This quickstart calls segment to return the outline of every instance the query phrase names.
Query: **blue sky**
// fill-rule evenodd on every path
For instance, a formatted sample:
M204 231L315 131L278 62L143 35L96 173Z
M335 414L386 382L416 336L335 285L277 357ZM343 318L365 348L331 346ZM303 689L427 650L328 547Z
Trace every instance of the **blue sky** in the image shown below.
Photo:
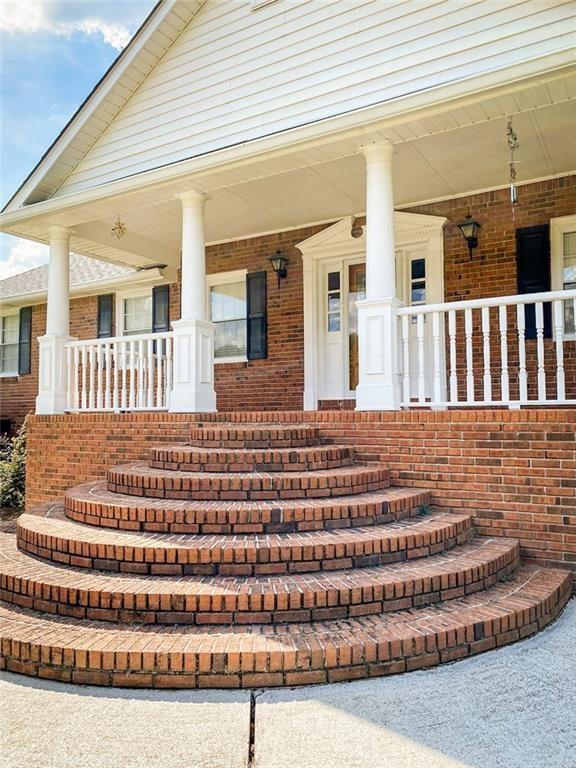
M71 2L0 0L1 29L0 34L0 194L2 206L7 202L99 79L131 37L155 4L152 0L121 0L101 2L90 0L75 0ZM38 244L1 235L0 279L47 262L47 248Z

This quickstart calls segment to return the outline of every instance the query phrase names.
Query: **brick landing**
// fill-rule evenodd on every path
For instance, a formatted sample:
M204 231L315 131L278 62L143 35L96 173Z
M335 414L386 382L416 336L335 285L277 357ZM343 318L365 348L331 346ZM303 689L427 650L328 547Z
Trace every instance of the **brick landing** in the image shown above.
M41 504L19 518L15 535L0 535L0 667L25 674L72 682L133 687L259 687L328 682L404 672L462 658L531 636L559 615L570 594L570 572L522 564L516 539L475 536L472 514L432 507L429 490L390 487L390 470L368 444L360 454L353 446L328 443L314 425L227 424L216 421L191 428L188 442L151 447L148 460L109 467L104 481L73 487L60 501Z

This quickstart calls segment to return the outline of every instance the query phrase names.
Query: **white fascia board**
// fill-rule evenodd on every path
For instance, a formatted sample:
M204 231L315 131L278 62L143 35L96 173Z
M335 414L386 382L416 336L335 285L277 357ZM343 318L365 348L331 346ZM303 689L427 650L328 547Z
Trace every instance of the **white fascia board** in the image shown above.
M76 284L70 287L70 298L80 298L123 289L128 285L136 287L151 285L157 285L176 282L177 278L176 270L153 268L155 269L139 270L129 274ZM12 308L45 303L47 299L47 291L21 294L0 299L0 306L4 308Z
M452 102L459 100L458 106L475 102L480 94L492 89L517 90L523 81L547 79L562 69L567 74L576 71L572 50L566 50L546 57L515 65L504 72L499 69L474 78L474 85L471 89L471 78L457 80L412 94L291 129L269 136L244 142L169 165L150 170L79 192L67 194L12 211L0 212L0 231L10 232L9 227L25 220L87 203L169 183L192 174L219 172L263 159L268 154L279 156L334 141L362 136L385 126L391 120L414 118L416 113L422 116L429 116L453 107Z

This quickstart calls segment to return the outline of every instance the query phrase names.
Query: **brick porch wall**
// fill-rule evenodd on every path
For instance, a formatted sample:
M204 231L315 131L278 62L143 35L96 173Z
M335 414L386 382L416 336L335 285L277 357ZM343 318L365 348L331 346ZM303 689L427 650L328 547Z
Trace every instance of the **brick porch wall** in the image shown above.
M212 246L207 249L207 272L212 273L242 269L268 272L269 359L237 364L217 364L215 374L219 410L297 408L302 406L303 382L303 321L302 260L294 245L329 225L322 225ZM515 228L546 224L553 218L576 212L576 176L568 176L520 187L520 200L516 211L512 211L506 189L403 209L416 213L444 216L449 219L445 229L445 295L447 301L516 294ZM33 344L32 372L28 377L0 379L0 416L20 421L33 409L37 390L37 344ZM90 339L96 335L97 296L71 301L71 335ZM469 210L481 221L480 244L471 263L466 246L456 224ZM288 275L278 290L268 259L280 247L290 259ZM565 344L567 391L576 397L576 342ZM33 312L33 340L44 333L45 306L36 306ZM179 318L179 284L172 284L171 288L171 320ZM535 364L535 341L527 341L528 371L533 372ZM475 369L477 397L481 397L482 360L480 355ZM546 340L546 357L553 369L554 353L552 341ZM510 363L512 368L517 354L512 338L510 344ZM334 402L326 404L332 408L347 408L350 404L345 401L340 405ZM481 334L475 333L476 344L481 345ZM498 361L495 355L492 369L497 370ZM493 340L497 342L498 336L494 327ZM498 344L494 343L493 351L496 356Z
M520 539L523 556L544 564L568 568L576 572L576 409L537 409L511 412L505 410L384 412L316 411L235 412L206 415L200 418L207 420L316 422L325 438L380 456L390 469L392 484L431 489L434 504L452 511L469 511L475 515L479 533L491 536L510 536ZM27 508L47 500L59 499L66 489L78 483L104 478L107 469L114 464L146 458L152 444L186 442L192 418L183 414L140 414L117 415L93 414L58 416L29 416L29 435L27 489Z

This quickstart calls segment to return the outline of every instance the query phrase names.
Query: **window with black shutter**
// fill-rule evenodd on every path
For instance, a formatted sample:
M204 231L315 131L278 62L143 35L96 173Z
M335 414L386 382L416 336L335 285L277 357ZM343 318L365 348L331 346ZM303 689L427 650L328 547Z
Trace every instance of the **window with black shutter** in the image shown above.
M19 336L18 359L18 375L26 375L31 373L31 345L32 323L32 307L24 307L20 309L19 318Z
M246 280L247 306L247 356L249 360L267 358L267 272L248 273Z
M152 317L152 328L154 333L166 332L170 330L169 317L169 285L161 285L153 288Z
M114 335L113 324L113 307L114 295L112 294L98 296L97 338L109 338Z
M527 294L551 291L550 251L549 225L533 226L516 229L517 294ZM525 306L526 339L536 339L536 325L535 304ZM549 339L552 334L551 303L545 303L544 308L544 336Z

